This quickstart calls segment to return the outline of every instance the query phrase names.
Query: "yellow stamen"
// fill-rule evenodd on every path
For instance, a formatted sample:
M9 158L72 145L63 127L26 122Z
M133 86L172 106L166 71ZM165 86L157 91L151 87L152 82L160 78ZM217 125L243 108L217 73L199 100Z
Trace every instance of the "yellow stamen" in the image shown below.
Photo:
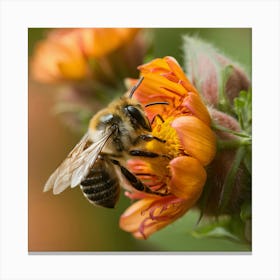
M179 138L178 137L176 130L171 126L171 124L175 117L171 117L167 118L163 123L162 120L158 117L156 117L153 124L153 128L152 135L166 141L165 143L161 143L157 141L152 141L148 143L146 147L147 149L159 154L167 156L170 158L174 158L180 154L181 147Z

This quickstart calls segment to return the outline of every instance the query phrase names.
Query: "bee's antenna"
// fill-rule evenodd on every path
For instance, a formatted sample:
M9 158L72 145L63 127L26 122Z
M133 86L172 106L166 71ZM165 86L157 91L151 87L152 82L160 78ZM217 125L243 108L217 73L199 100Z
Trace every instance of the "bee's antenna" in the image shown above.
M133 86L129 95L129 98L132 98L133 95L142 82L144 78L145 77L141 77L137 83L137 84Z
M149 103L144 106L147 107L155 105L169 105L169 103L167 102L151 102L153 103Z

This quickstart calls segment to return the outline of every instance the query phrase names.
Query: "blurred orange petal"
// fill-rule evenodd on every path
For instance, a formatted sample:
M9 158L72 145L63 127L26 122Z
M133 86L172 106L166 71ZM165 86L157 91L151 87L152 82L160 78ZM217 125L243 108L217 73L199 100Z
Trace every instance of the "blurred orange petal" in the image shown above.
M48 83L54 83L66 80L80 80L87 77L93 69L89 69L93 64L92 59L100 59L105 56L124 45L134 38L139 29L135 28L66 28L64 29L55 29L49 32L48 37L37 44L31 62L31 74L37 81ZM105 73L108 69L108 66L105 70ZM100 67L104 66L104 62Z
M116 49L133 38L140 29L136 28L95 28L89 29L85 28L87 29L83 29L82 36L82 40L85 53L87 56L92 57L98 58Z
M87 66L85 60L81 59L77 58L79 59L72 58L74 59L67 61L59 63L58 62L58 67L60 71L62 76L66 79L80 79L86 76L87 72Z

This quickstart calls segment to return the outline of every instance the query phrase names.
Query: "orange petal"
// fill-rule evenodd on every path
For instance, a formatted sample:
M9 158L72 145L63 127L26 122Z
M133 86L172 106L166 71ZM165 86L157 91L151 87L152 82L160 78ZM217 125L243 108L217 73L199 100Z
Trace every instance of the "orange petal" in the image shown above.
M150 172L149 164L146 161L136 158L132 159L127 160L126 164L127 168L133 172L134 173L140 172L141 173L146 173Z
M170 70L168 65L165 60L161 58L158 58L151 61L150 62L139 66L138 69L139 70L143 73L154 72L162 73L169 72Z
M170 68L173 73L180 79L178 80L187 81L186 77L183 71L179 65L176 59L170 56L166 56L165 58L164 56L164 59Z
M187 107L192 113L193 115L197 117L201 120L207 125L209 126L211 122L211 119L208 111L206 107L202 101L199 95L195 93L191 92L189 92L188 96L183 100L182 105Z
M185 153L197 159L201 162L203 166L208 165L213 159L216 153L216 137L214 133L207 125L197 118L193 116L182 116L177 118L173 121L171 126L176 130L182 146L183 146Z
M142 199L134 203L128 208L126 210L121 216L119 223L119 225L122 229L126 231L131 232L137 231L142 221L149 216L149 212L147 211L146 211L154 200L155 199L149 198L147 199Z
M123 214L120 219L119 226L124 230L132 233L136 238L140 239L144 239L150 236L151 234L168 225L180 217L185 214L189 207L188 203L184 200L178 198L174 196L165 197L145 198L138 201L128 208Z
M171 221L161 221L163 222L153 221L155 222L151 222L147 228L146 226L143 233L138 230L138 231L133 232L133 236L138 239L146 239L152 234L171 223Z
M143 86L145 86L151 89L156 93L158 93L160 89L165 89L171 92L170 94L179 96L187 94L187 92L186 90L181 84L175 83L169 80L165 77L157 74L155 73L145 73L147 74L143 74L144 78L143 82Z
M187 78L185 74L179 65L175 58L168 56L164 58L165 60L169 66L172 72L178 77L182 84L185 88L188 91L197 92L196 88L195 88Z
M170 163L171 178L170 185L170 192L180 198L187 199L189 203L189 208L196 202L199 197L201 193L206 180L207 175L205 170L199 161L192 157L182 156L183 157L178 157L172 160Z

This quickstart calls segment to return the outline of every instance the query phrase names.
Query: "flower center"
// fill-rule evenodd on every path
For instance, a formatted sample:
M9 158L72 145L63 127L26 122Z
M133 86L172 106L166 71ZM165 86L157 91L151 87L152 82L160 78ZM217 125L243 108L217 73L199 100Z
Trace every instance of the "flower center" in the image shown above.
M160 156L156 158L146 158L144 164L147 168L149 176L141 176L141 180L145 182L152 190L156 191L169 192L166 188L169 184L170 177L169 162L174 158L180 155L183 151L178 137L175 129L171 127L171 123L174 119L174 117L167 118L164 122L158 117L156 117L152 125L152 135L158 138L165 140L164 144L155 140L147 143L145 147L146 150L159 154Z
M152 151L161 155L163 155L170 159L177 157L181 152L182 151L179 139L177 133L175 129L171 127L171 123L174 119L174 117L168 117L164 122L158 117L156 117L152 126L153 127L152 131L152 135L166 141L167 142L163 143L156 141L152 141L147 143L146 148L147 150Z

